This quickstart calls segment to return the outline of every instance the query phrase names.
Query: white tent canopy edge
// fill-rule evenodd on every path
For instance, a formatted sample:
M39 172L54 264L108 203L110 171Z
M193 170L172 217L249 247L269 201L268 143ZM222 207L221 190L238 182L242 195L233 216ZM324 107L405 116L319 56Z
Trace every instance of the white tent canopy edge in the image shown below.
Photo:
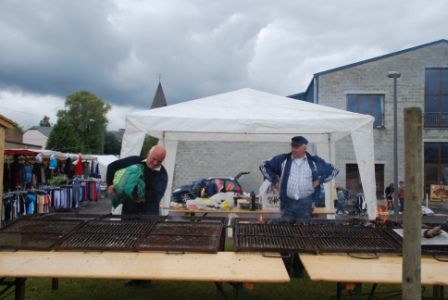
M126 126L122 144L121 157L139 154L146 134L159 138L159 143L165 146L167 150L167 157L164 164L169 176L168 186L163 202L164 208L169 205L178 141L232 141L289 142L292 136L303 135L312 143L316 144L319 155L329 161L335 163L334 143L341 138L351 135L364 193L367 203L368 214L370 219L375 219L377 215L377 206L374 162L373 117L284 97L246 88L231 92L193 100L169 106L133 113L126 116ZM331 195L330 190L326 188L326 195ZM327 205L333 200L327 198Z

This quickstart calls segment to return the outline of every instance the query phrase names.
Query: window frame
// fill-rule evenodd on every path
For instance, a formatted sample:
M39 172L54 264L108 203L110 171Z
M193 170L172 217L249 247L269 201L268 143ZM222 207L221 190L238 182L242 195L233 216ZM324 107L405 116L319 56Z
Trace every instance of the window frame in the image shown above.
M385 94L379 93L346 93L346 110L351 112L358 113L366 115L372 115L375 119L373 125L374 128L385 128ZM378 108L374 105L377 100L375 97L379 97L379 102L380 100L379 107L380 113L374 112ZM353 102L354 99L356 102L356 110L353 110L350 102ZM379 125L377 121L379 117L380 123ZM368 107L368 112L366 111L365 107ZM368 103L366 103L366 98L368 99ZM356 97L356 99L352 98Z

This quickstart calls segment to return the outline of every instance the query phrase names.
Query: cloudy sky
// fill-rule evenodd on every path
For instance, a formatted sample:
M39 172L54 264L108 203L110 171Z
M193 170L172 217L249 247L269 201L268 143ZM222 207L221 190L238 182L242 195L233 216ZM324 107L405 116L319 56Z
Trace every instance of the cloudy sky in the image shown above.
M143 0L30 0L24 1L0 0L0 114L23 126L25 130L37 124L46 114L52 123L56 123L56 112L64 107L65 98L76 91L88 90L112 105L109 115L109 131L124 128L126 113L150 108L160 77L168 105L248 87L257 90L285 96L304 91L315 73L442 39L448 39L446 20L448 1L444 0L337 0L304 1L300 0L228 0L224 1L202 0L167 0L163 1Z

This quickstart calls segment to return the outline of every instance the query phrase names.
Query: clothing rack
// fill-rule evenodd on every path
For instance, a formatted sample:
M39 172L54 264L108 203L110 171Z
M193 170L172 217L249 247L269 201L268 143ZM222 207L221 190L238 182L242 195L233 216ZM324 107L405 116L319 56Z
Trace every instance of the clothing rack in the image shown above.
M20 214L27 214L27 205L29 201L26 196L27 191L11 191L13 192L8 192L2 195L2 210L1 221L4 222L13 220L17 219Z
M355 212L353 212L357 215L366 215L367 213L367 204L365 200L365 197L363 193L357 193L355 197L355 201L354 204Z

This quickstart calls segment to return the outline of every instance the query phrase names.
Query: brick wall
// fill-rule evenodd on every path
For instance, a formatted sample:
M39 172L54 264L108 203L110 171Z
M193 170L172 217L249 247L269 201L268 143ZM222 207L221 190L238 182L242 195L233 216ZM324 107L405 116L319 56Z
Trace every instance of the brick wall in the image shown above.
M174 173L173 184L174 188L182 185L189 184L194 180L204 177L217 176L226 176L235 177L240 171L249 171L250 174L242 176L238 181L243 187L244 191L249 193L251 189L258 190L263 180L261 173L258 168L260 164L263 160L272 158L273 156L282 153L290 152L290 147L289 143L236 142L179 142Z

